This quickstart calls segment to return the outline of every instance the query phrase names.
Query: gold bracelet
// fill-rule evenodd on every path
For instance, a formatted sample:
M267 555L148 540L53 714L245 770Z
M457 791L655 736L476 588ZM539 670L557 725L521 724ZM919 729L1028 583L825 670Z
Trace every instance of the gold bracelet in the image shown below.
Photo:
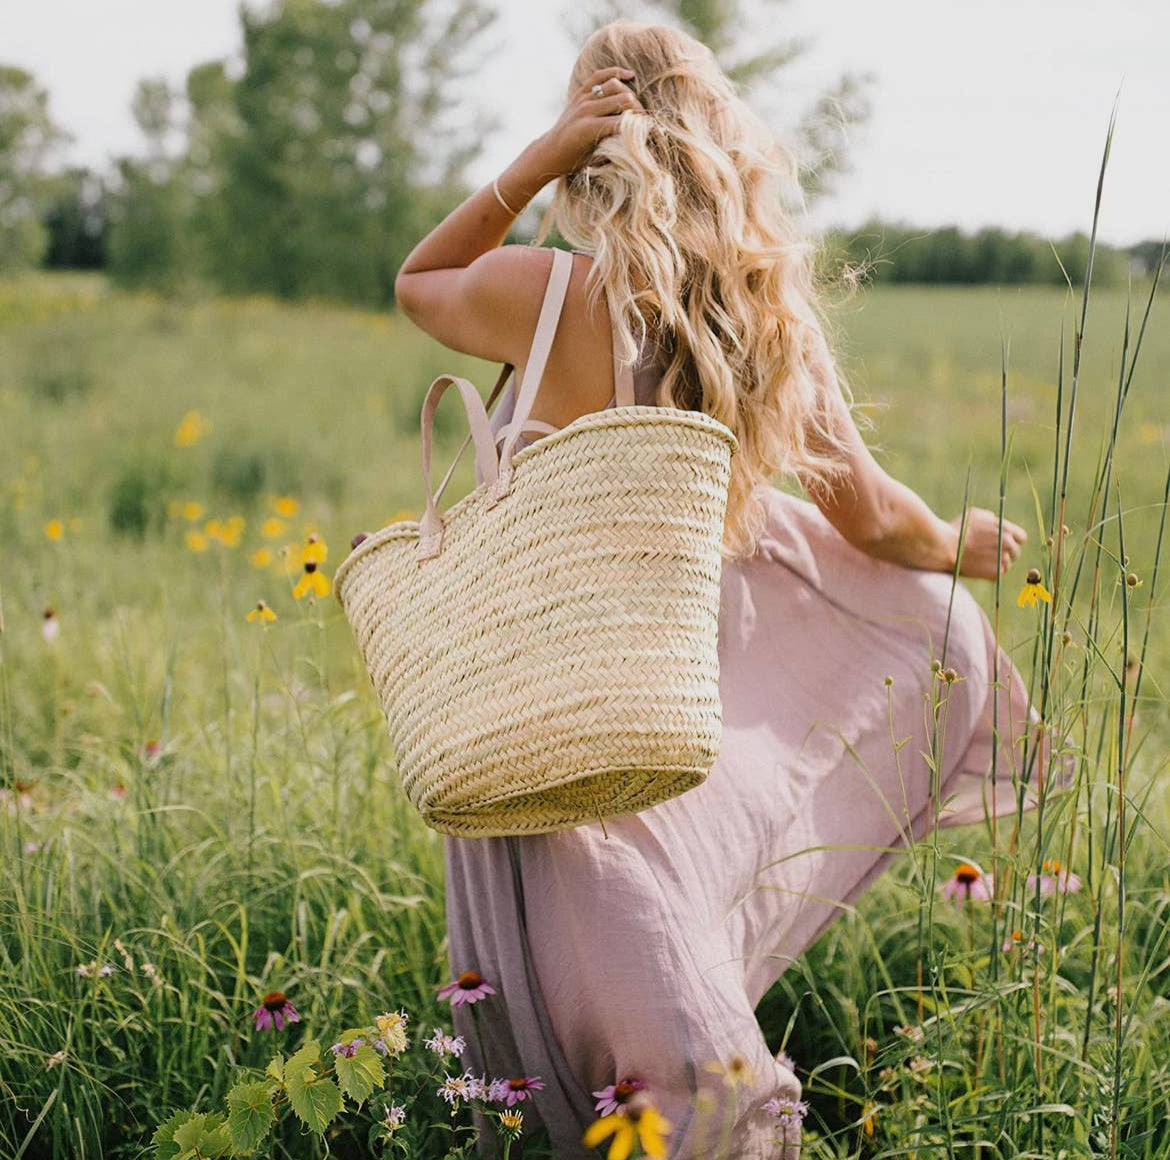
M498 178L494 178L492 184L492 188L496 198L500 204L508 213L514 217L519 215L519 211L514 210L507 203L502 195L498 186Z

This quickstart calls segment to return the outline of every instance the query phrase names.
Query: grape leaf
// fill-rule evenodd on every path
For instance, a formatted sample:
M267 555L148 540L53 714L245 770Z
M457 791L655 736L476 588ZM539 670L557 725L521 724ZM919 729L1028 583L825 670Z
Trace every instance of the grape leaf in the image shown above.
M309 1130L321 1135L330 1122L339 1114L343 1106L341 1092L331 1078L322 1075L314 1065L320 1061L319 1044L315 1041L309 1041L285 1063L285 1086L293 1111Z
M231 1137L233 1153L237 1155L249 1155L267 1135L275 1119L271 1093L266 1082L243 1082L236 1085L226 1096L229 1109L228 1126Z
M343 1054L337 1055L335 1061L336 1075L342 1091L360 1106L373 1092L385 1084L385 1067L381 1056L370 1046L362 1045L351 1058Z

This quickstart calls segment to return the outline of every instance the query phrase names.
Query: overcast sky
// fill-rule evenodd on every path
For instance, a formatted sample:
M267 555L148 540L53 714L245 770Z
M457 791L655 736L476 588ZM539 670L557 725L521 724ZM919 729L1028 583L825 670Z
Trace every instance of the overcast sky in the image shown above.
M1090 228L1097 171L1113 101L1121 94L1100 224L1101 239L1121 245L1170 232L1170 149L1166 149L1170 88L1170 2L1160 0L984 0L979 5L942 0L788 0L764 5L767 15L752 38L809 37L814 43L770 101L788 121L844 69L873 72L873 117L851 137L853 169L814 210L812 223L854 226L872 215L928 227L954 223L969 231L989 224L1057 236ZM67 158L104 169L112 156L141 150L129 106L136 81L145 75L165 75L179 86L192 64L240 52L238 0L0 0L0 62L25 66L49 90L53 117L76 137ZM498 0L501 19L485 37L483 63L466 81L466 101L494 112L502 127L489 138L472 174L486 181L555 116L575 50L563 26L567 5L559 0Z

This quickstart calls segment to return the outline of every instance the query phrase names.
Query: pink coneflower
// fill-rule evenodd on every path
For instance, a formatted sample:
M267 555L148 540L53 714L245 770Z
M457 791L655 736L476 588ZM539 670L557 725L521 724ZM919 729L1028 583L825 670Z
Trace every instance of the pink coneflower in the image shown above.
M438 992L438 999L449 999L453 1006L474 1003L496 993L495 989L475 970L468 970L460 974L456 980L440 988Z
M646 1087L644 1082L634 1077L628 1077L591 1093L596 1099L595 1110L599 1117L617 1113L622 1109L637 1092L644 1091Z
M1082 888L1082 882L1079 876L1063 868L1060 862L1054 859L1047 859L1042 862L1041 875L1030 875L1027 880L1029 889L1034 890L1039 882L1041 894L1048 895L1077 892Z
M521 1101L530 1098L533 1092L544 1089L545 1085L539 1077L515 1077L507 1080L508 1090L504 1101L508 1108Z
M959 864L954 874L941 888L943 897L957 901L986 901L992 898L993 878L985 874L978 865L970 861L966 861Z
M300 1017L291 1003L283 992L275 991L265 995L260 1005L253 1014L257 1030L282 1030L286 1022L290 1024L300 1022Z

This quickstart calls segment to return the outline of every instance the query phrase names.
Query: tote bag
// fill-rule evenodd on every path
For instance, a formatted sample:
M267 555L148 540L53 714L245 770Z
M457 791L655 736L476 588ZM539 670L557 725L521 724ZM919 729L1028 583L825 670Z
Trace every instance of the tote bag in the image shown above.
M546 832L643 810L703 782L716 758L721 736L717 643L722 540L734 434L704 412L634 404L632 372L615 358L616 408L584 415L559 430L529 418L564 302L573 259L555 249L548 287L513 414L498 454L484 403L469 381L444 374L430 385L420 414L425 507L421 519L393 523L361 541L336 571L334 587L382 705L405 793L429 825L449 835L479 837ZM453 385L463 401L482 483L442 515L437 506L455 463L436 492L431 485L432 422L439 399ZM516 451L521 432L532 426L550 433ZM505 367L488 406L511 371Z

